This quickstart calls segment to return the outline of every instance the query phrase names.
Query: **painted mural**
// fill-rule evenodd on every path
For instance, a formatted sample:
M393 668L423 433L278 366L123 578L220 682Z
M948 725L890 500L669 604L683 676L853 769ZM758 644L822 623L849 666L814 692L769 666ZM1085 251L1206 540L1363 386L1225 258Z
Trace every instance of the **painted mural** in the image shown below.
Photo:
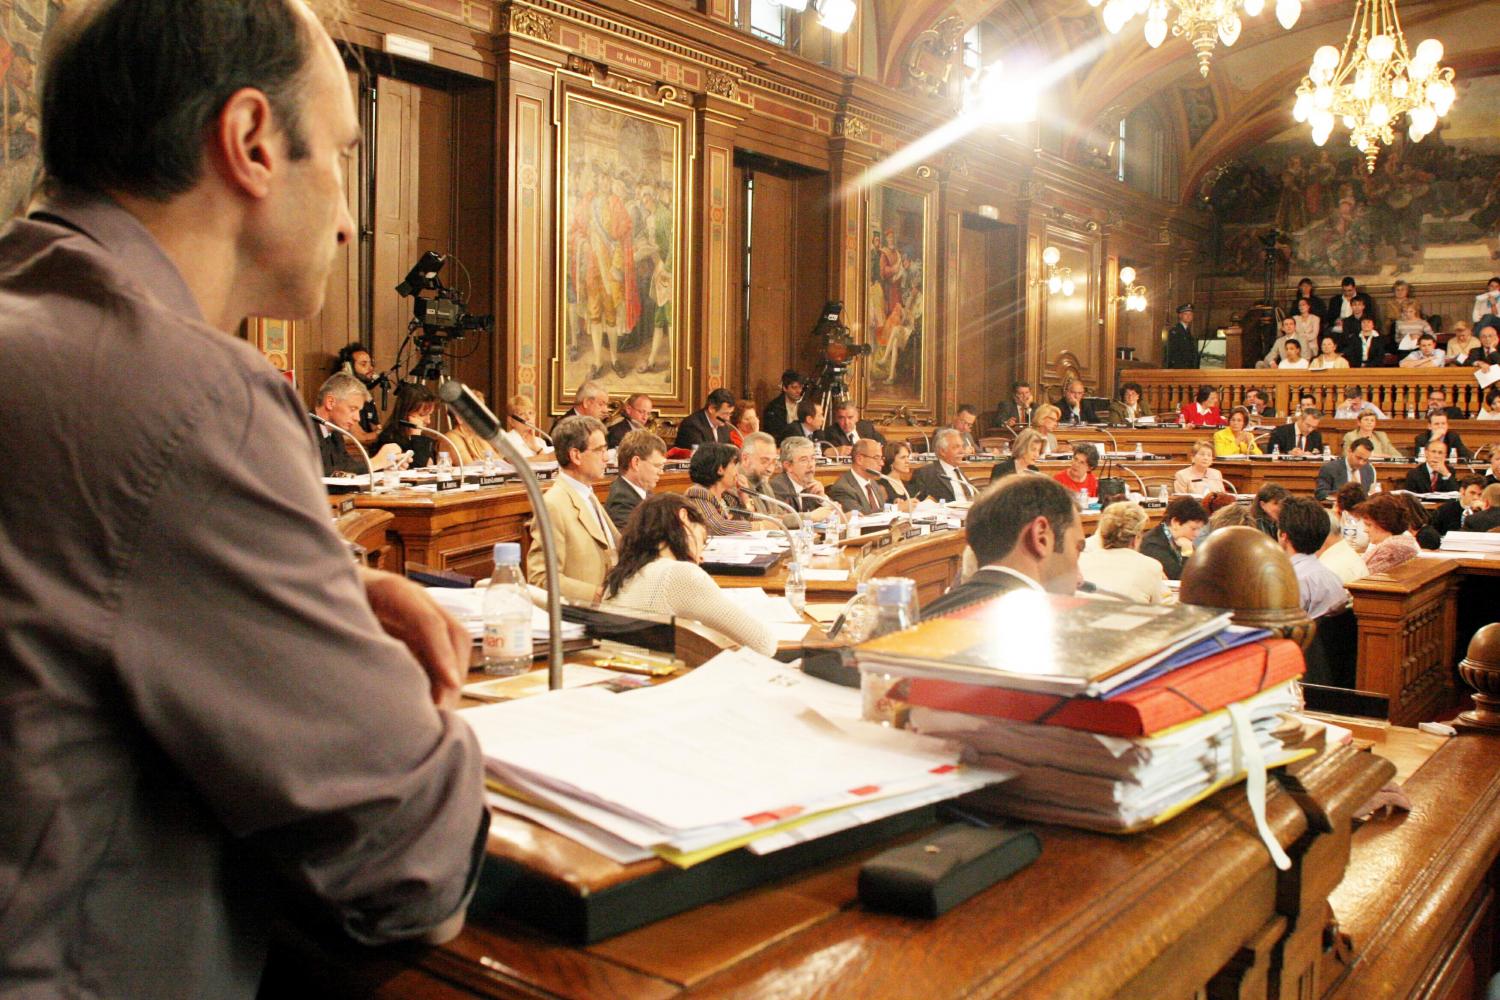
M43 33L63 9L61 0L0 0L0 214L2 219L23 209L35 180L39 162L39 112L36 90L36 75Z
M1482 280L1500 268L1500 77L1491 75L1461 82L1458 99L1447 120L1420 143L1410 143L1402 132L1395 145L1381 153L1374 172L1369 174L1359 153L1347 144L1347 133L1339 128L1321 150L1313 144L1305 125L1289 129L1209 179L1204 192L1221 228L1215 273L1240 276L1258 286L1264 272L1263 241L1273 228L1281 234L1275 245L1279 278L1309 276L1323 286L1347 274L1365 281L1400 276L1412 280Z

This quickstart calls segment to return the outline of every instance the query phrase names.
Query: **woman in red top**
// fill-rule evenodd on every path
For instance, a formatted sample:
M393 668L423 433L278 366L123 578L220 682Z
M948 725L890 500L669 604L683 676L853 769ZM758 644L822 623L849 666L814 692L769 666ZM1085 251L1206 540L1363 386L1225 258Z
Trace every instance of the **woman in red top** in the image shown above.
M1196 394L1196 402L1184 405L1181 411L1181 421L1184 425L1196 427L1219 427L1224 425L1219 404L1219 392L1210 386L1200 386Z
M732 416L730 435L732 445L743 448L744 438L760 430L760 424L755 402L748 399L740 399L736 403Z
M1080 443L1073 446L1070 466L1054 475L1055 479L1074 495L1085 490L1091 499L1098 498L1098 482L1093 470L1097 467L1099 459L1098 453L1092 444Z

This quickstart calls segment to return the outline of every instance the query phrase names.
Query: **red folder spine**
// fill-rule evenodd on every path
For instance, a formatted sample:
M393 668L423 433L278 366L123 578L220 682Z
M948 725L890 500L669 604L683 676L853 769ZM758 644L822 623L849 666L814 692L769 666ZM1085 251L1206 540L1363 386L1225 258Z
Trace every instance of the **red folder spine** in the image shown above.
M1182 667L1111 699L1071 698L935 679L909 678L906 698L912 705L1031 723L1041 723L1124 737L1145 736L1188 721L1301 675L1305 667L1300 647L1288 640L1261 640L1218 653Z

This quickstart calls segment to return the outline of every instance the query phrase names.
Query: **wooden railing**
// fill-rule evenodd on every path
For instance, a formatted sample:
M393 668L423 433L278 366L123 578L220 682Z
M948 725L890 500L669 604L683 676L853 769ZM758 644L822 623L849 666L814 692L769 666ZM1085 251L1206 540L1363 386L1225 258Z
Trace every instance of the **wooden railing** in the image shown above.
M1368 399L1391 417L1403 417L1409 412L1419 415L1425 410L1429 391L1440 386L1448 392L1448 405L1455 406L1471 417L1481 411L1483 394L1474 377L1474 369L1465 366L1437 369L1366 368L1328 371L1299 371L1240 369L1168 370L1131 370L1125 380L1140 383L1145 400L1157 415L1174 414L1194 398L1199 387L1206 384L1219 390L1224 412L1243 401L1246 388L1260 388L1280 413L1285 414L1303 392L1312 394L1326 414L1331 414L1342 401L1348 386L1360 386Z
M1435 718L1453 703L1453 665L1456 661L1456 592L1459 580L1451 560L1414 559L1389 571L1353 582L1348 586L1358 623L1358 650L1355 689L1384 696L1387 700L1387 718L1392 724L1408 726Z

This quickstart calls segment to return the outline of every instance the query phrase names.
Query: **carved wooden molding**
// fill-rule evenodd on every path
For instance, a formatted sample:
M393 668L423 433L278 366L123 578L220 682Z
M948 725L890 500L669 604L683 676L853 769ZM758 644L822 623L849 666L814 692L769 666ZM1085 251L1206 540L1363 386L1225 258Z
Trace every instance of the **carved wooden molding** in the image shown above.
M858 116L848 112L842 112L835 118L833 128L834 137L842 137L864 142L868 142L870 138L870 126L866 121Z
M588 77L595 86L655 103L683 103L681 91L677 86L657 81L645 81L611 72L610 66L570 53L565 60L565 70Z
M513 3L507 3L499 10L498 31L502 34L518 34L549 42L555 41L556 29L555 19L550 15L529 7L519 6Z
M739 83L738 78L728 73L710 69L707 74L706 92L731 100L739 100Z
M906 61L907 84L909 88L931 97L948 96L956 56L965 30L963 19L949 14L918 35L908 50Z

